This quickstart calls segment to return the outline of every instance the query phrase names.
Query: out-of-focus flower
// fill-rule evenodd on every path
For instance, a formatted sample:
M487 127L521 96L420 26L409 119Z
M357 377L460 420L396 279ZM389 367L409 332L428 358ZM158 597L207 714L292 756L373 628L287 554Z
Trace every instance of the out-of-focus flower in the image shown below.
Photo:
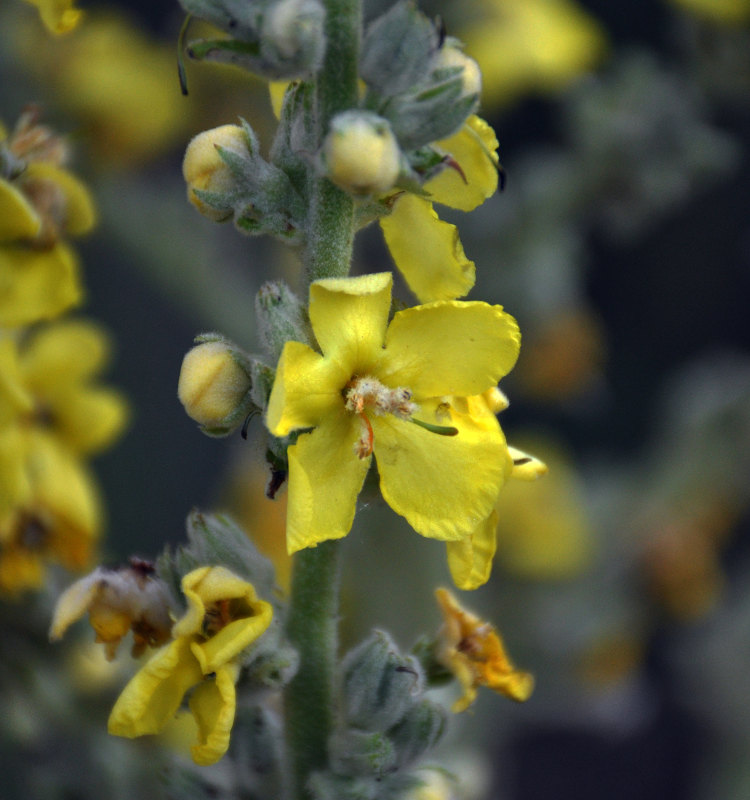
M433 202L464 211L473 210L494 194L498 185L498 157L496 151L498 143L493 130L485 121L472 115L460 130L448 139L434 144L437 149L445 152L451 165L423 186L429 197L406 193L396 196L391 214L380 219L380 225L393 260L414 293L421 302L454 299L466 295L475 283L475 265L465 255L456 227L439 219L433 208Z
M190 749L194 761L202 765L215 764L227 750L236 707L235 684L240 672L240 656L268 629L272 616L272 605L257 597L253 586L223 567L205 566L192 571L182 578L182 590L189 605L185 615L176 622L172 631L173 641L158 651L132 679L118 698L109 719L109 733L130 738L161 732L175 716L186 692L192 688L189 705L198 727L199 742Z
M47 562L58 563L70 570L80 571L90 563L101 526L101 513L98 495L92 480L84 467L47 434L36 432L30 434L24 463L27 484L23 499L0 519L0 592L17 594L27 589L37 589L42 585Z
M496 629L489 623L462 608L452 594L444 588L437 588L436 595L444 620L439 636L438 659L459 681L463 689L463 696L454 703L452 710L457 713L466 710L476 699L478 687L484 686L519 702L527 700L533 691L534 680L531 674L516 669L506 654L502 640Z
M38 8L41 19L49 31L55 34L64 34L69 32L78 25L82 16L82 10L75 8L75 0L26 0Z
M454 406L451 397L471 397L493 387L512 368L518 356L520 337L516 322L499 307L479 302L437 302L397 312L389 326L392 278L389 272L358 277L315 281L310 290L310 320L322 354L299 342L287 342L279 362L267 412L267 427L279 438L301 429L314 428L311 433L302 433L288 450L289 476L287 543L290 552L347 535L352 525L356 500L374 454L377 461L382 495L388 504L424 536L450 541L470 535L477 519L487 518L506 476L507 446L495 418L492 426Z
M104 644L107 659L112 661L120 642L129 631L133 633L132 655L139 657L147 646L160 646L169 639L172 625L169 596L165 584L154 576L154 565L134 559L128 566L115 570L98 567L90 574L72 584L58 599L50 629L50 640L61 639L68 627L88 612L90 623L96 634L96 641Z
M668 0L674 5L703 18L720 23L731 25L740 25L750 20L750 0Z
M68 36L51 41L41 39L35 30L21 27L14 39L17 49L15 55L41 84L55 87L55 101L71 116L80 121L81 133L86 137L88 150L109 166L127 166L161 154L185 134L189 119L184 98L180 95L175 74L175 59L173 45L162 44L149 37L124 15L90 12L85 23Z
M466 44L467 51L481 66L483 78L482 100L485 107L507 104L528 92L553 92L561 90L575 79L595 66L602 57L607 46L603 29L572 0L483 0L476 14L469 15L465 25L458 20L458 35Z

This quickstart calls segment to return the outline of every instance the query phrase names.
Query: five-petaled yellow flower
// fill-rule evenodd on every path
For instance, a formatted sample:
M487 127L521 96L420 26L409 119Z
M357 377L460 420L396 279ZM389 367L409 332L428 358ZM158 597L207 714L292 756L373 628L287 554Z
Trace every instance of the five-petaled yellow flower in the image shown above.
M239 675L241 654L265 632L272 619L272 605L257 597L253 586L222 566L206 567L191 571L182 578L182 590L187 600L188 610L172 629L173 641L158 651L131 680L120 695L110 715L108 726L110 734L131 738L160 732L175 716L187 692L192 689L188 705L198 726L199 741L190 750L196 764L207 765L217 762L227 750L236 707L235 683Z
M311 285L309 315L322 354L299 342L287 342L280 358L267 412L267 427L279 438L308 428L288 450L289 470L287 545L290 552L345 536L352 526L356 500L375 454L383 499L421 535L446 541L458 541L470 535L478 523L489 516L508 471L508 450L497 420L478 419L456 401L490 390L515 365L521 343L517 322L501 308L482 302L439 301L397 312L389 324L392 278L389 272L360 277L318 280Z
M438 588L435 593L444 618L437 659L460 680L464 695L454 703L452 710L457 713L465 710L476 700L478 686L485 686L519 702L527 700L533 691L534 679L531 674L516 669L506 654L501 637L494 627L461 607L454 596L445 588Z

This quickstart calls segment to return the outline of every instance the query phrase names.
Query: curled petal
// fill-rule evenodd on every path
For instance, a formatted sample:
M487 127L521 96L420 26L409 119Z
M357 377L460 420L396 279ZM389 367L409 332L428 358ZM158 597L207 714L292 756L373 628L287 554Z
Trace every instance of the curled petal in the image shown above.
M354 518L356 502L372 458L359 458L354 450L361 435L360 421L350 413L327 417L312 433L301 435L296 444L288 449L289 467L289 492L287 514L287 546L289 554L329 539L341 538L349 532Z
M198 727L199 743L191 747L191 755L196 764L204 766L216 763L227 751L236 709L236 696L235 685L239 671L238 664L230 663L218 669L214 680L207 680L197 686L191 695L189 705Z
M190 650L189 641L185 638L176 640L156 653L128 683L116 702L109 717L108 729L111 734L130 738L157 733L174 717L187 690L201 681L203 677L198 663Z
M496 549L496 530L498 518L497 512L493 510L489 517L477 526L474 532L463 540L446 543L448 563L455 586L462 590L473 590L485 584L489 578Z
M431 401L422 405L416 416L427 422L455 426L459 432L454 436L445 436L430 432L409 422L392 417L377 417L373 419L375 456L377 461L382 495L388 504L406 519L416 531L428 537L448 541L457 541L473 534L479 524L490 516L497 496L510 470L510 464L504 437L496 420L494 432L489 432L486 426L454 411L437 410L445 403Z
M456 227L439 219L430 202L420 197L406 194L399 198L392 213L379 221L391 256L413 292L422 303L437 300L449 300L466 295L475 283L475 264L466 258Z
M471 116L460 130L450 138L435 144L450 154L460 168L461 174L454 167L446 169L426 184L425 188L431 195L432 201L467 212L476 208L497 191L498 181L498 158L496 152L498 142L492 127L478 116Z
M387 325L391 302L392 277L390 273L379 273L352 278L318 280L311 285L309 315L315 335L323 353L340 364L349 379L355 371L364 374L369 372L381 349Z
M499 306L491 306L482 302L453 301L432 303L398 312L388 328L382 365L377 376L392 386L405 386L411 389L416 398L444 395L470 396L479 394L492 387L513 368L520 350L520 333L516 321Z
M5 243L23 239L30 239L36 236L41 228L41 220L33 206L21 191L7 180L0 179L0 242Z
M294 430L316 426L324 417L343 409L344 401L341 392L351 375L343 371L337 362L325 358L304 344L290 341L285 344L279 361L266 415L266 425L274 436L285 436Z

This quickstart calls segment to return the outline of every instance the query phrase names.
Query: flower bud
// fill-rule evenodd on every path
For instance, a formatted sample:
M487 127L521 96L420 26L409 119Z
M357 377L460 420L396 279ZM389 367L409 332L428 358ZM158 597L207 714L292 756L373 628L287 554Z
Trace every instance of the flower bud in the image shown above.
M251 387L250 377L235 357L230 346L226 342L220 341L205 341L191 349L184 357L178 383L178 396L188 415L201 425L210 430L231 426L235 419L243 413L245 400Z
M480 69L476 61L466 55L461 48L449 40L442 47L436 59L435 66L436 70L452 70L461 69L462 89L461 96L480 95L482 86L482 77Z
M393 187L401 170L401 158L399 148L390 126L386 120L370 112L348 111L335 116L331 123L331 127L323 146L323 158L328 177L338 186L348 192L361 195L385 192Z
M192 139L187 148L183 162L183 176L188 185L188 200L205 216L214 221L220 222L229 219L233 213L232 205L218 206L207 203L196 194L196 190L220 194L230 193L234 186L235 178L229 166L222 158L217 147L243 154L247 153L247 143L245 133L240 125L228 124L198 134Z

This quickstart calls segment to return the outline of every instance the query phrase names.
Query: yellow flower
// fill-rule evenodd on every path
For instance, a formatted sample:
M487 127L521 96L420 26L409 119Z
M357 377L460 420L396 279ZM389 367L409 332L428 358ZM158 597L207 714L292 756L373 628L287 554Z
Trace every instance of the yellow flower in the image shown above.
M288 450L289 470L287 545L290 552L347 535L352 525L357 497L374 454L377 461L381 491L386 502L424 536L449 541L469 536L478 520L488 517L506 474L507 447L498 425L489 425L449 402L452 397L473 396L490 388L514 366L521 340L516 321L499 307L479 302L437 302L397 312L389 326L392 278L389 272L354 278L320 280L311 284L309 317L322 354L301 343L287 342L280 358L265 420L270 431L279 438L309 427ZM439 433L424 427L440 426Z
M444 620L440 633L440 643L436 658L459 679L464 695L453 704L452 711L459 712L466 710L476 699L478 687L484 686L522 703L529 698L534 688L534 680L531 674L516 669L507 656L500 636L494 627L461 607L454 596L445 588L437 588L436 595Z
M113 660L120 642L129 631L133 633L132 655L139 657L147 646L161 646L169 639L172 626L169 597L164 583L154 576L153 564L135 559L126 567L116 570L98 567L93 572L72 584L58 599L50 629L50 640L61 639L69 626L88 612L90 624L96 633L96 641L104 644L107 660Z
M536 91L549 92L558 91L596 65L605 52L606 40L601 27L572 0L486 0L481 4L482 12L460 28L458 34L467 46L467 52L481 65L483 76L483 105L490 107L511 102L524 93Z
M127 404L119 392L99 384L97 378L109 359L110 345L105 333L91 321L67 319L38 329L23 343L19 358L19 378L24 391L28 393L33 409L28 418L32 424L53 432L73 452L84 455L97 453L110 446L123 430L128 416Z
M670 0L672 4L681 7L691 13L722 24L735 25L741 24L750 20L750 0Z
M215 764L227 751L236 705L235 683L239 675L241 653L263 634L271 622L272 608L270 604L257 598L254 588L225 568L207 566L194 570L183 577L181 586L189 608L172 629L173 641L157 652L131 680L120 695L110 715L108 727L111 734L131 738L160 732L175 716L186 693L192 688L189 705L198 727L199 741L191 749L193 760L200 765Z
M472 211L496 192L498 184L498 159L496 151L498 143L492 128L482 119L472 115L459 132L448 139L434 144L436 148L445 152L454 168L448 168L425 184L424 189L430 194L429 198L406 193L398 196L391 214L380 219L380 225L393 260L417 298L422 302L454 299L466 295L475 283L475 264L466 257L455 226L440 220L432 205L432 201L463 211Z
M82 11L74 7L74 0L26 0L38 8L41 19L50 32L58 35L70 32L79 22L82 16Z
M0 591L11 594L41 587L47 562L56 562L71 570L81 570L90 563L101 525L101 511L97 491L90 476L83 466L46 434L34 432L29 435L24 463L26 488L23 501L17 504L0 519Z

